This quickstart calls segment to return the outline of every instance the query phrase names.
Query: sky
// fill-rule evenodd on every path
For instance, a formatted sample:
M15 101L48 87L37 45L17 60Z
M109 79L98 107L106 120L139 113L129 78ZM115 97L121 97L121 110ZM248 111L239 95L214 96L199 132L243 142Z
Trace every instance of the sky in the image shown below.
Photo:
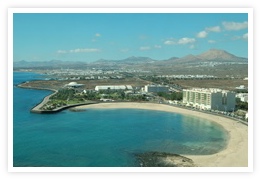
M13 57L14 61L26 60L27 61L44 61L55 60L92 62L100 59L115 60L125 59L131 56L137 56L148 57L158 60L168 59L172 57L183 57L190 54L197 55L202 53L210 49L221 49L240 57L248 57L248 13L13 13Z

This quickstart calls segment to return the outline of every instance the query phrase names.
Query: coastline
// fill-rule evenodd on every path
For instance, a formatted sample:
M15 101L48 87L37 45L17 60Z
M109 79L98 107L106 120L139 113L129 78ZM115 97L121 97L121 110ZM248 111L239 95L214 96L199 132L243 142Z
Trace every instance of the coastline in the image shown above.
M215 154L211 155L186 155L180 154L193 160L195 164L199 167L248 167L248 126L238 122L238 121L233 120L223 117L205 113L196 111L193 111L176 107L160 104L144 103L122 102L124 103L102 103L87 105L85 105L74 107L76 109L100 109L105 108L118 109L118 108L154 110L178 113L186 115L198 117L210 121L215 122L221 125L228 133L230 138L228 141L227 147L223 150ZM167 161L173 161L170 157Z

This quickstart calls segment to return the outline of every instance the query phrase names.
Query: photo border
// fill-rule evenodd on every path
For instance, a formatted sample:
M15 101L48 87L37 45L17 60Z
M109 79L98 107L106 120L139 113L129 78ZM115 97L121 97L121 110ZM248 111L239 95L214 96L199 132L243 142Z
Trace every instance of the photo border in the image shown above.
M254 123L253 114L253 60L254 62L253 53L253 8L9 8L8 11L8 171L11 172L253 172L253 121ZM96 167L79 167L81 168L68 167L64 168L60 167L13 167L13 14L15 13L248 13L248 86L249 92L248 114L249 118L248 125L248 167L177 167L173 168L165 167L146 168L144 167L127 167L129 168L121 167L108 167L104 168Z

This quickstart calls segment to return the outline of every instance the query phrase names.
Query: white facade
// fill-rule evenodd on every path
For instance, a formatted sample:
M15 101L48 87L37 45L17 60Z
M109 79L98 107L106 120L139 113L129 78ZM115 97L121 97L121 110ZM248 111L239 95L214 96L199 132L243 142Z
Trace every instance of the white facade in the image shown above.
M146 85L144 89L145 92L169 92L169 86L157 85Z
M248 111L245 115L245 119L248 119Z
M240 87L236 87L236 89L243 90L245 90L247 88L243 85L238 86Z
M238 93L237 92L236 97L240 99L240 101L244 102L248 102L248 93Z
M196 108L210 110L210 109L214 110L225 111L234 111L235 107L235 93L218 89L185 89L187 90L183 90L183 102Z
M79 84L76 82L70 82L70 83L65 85L65 87L74 87L75 88L84 86L84 84Z
M133 89L131 85L114 85L116 86L112 85L107 85L109 86L96 86L95 89L96 91L103 90L109 90L107 89L114 90L132 90Z

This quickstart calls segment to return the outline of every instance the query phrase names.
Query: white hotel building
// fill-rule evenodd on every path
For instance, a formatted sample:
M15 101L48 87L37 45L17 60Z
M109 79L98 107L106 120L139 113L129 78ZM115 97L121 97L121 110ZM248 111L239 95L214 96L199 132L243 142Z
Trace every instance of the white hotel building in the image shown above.
M226 111L226 112L235 110L235 102L236 104L235 97L235 93L233 92L223 90L219 89L199 89L193 88L195 89L184 89L183 92L183 102L196 108L208 110L213 110Z

